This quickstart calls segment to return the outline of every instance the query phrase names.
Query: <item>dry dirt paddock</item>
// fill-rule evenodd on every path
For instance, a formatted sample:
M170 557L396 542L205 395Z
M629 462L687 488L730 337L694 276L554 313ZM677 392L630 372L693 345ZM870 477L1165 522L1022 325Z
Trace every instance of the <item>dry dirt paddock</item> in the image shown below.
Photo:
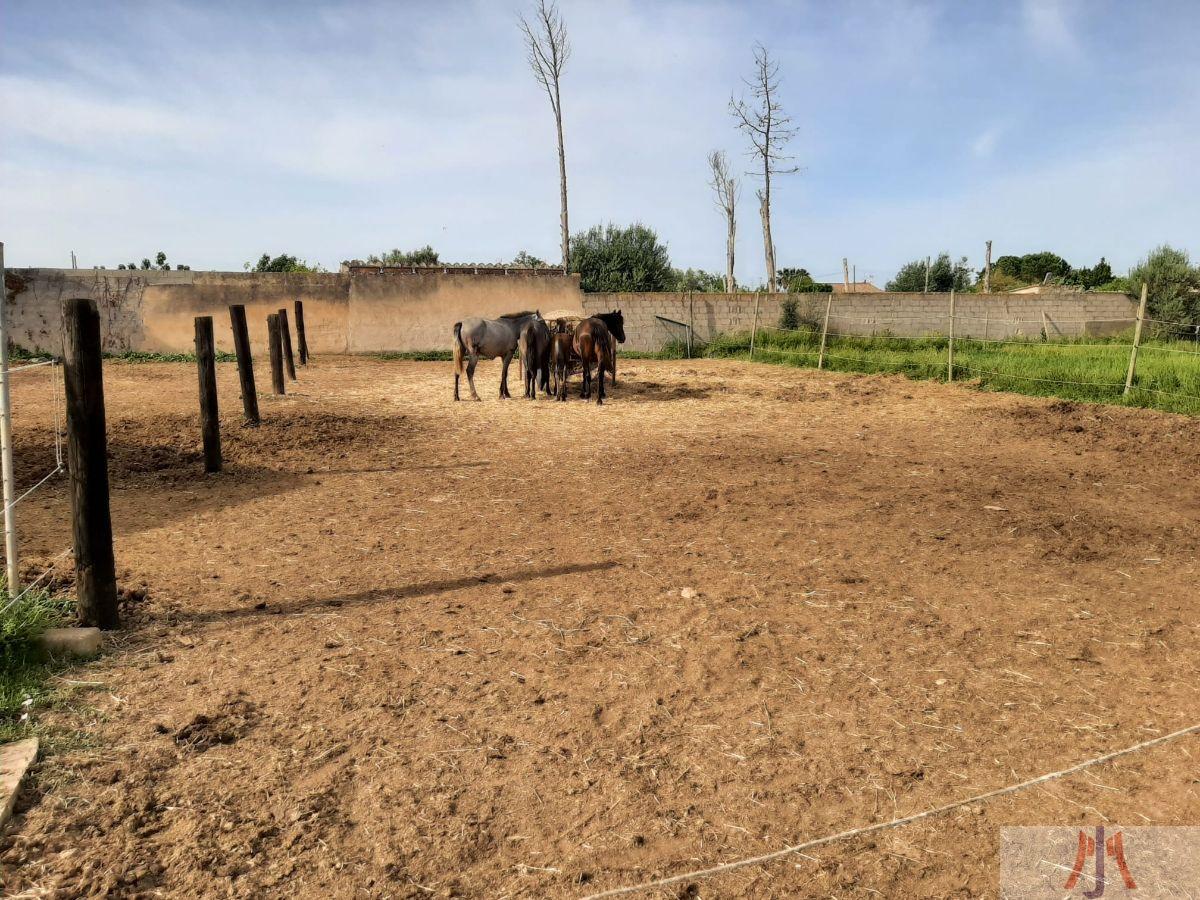
M483 403L452 403L450 364L320 358L283 401L264 396L262 428L240 428L235 367L219 366L228 473L200 475L195 369L187 364L106 365L116 550L128 624L103 659L67 674L70 703L39 714L52 730L51 748L0 847L5 890L26 896L407 897L571 897L766 851L997 788L1200 721L1199 421L1163 414L975 392L971 388L724 362L625 362L608 405L495 399L498 365L480 366ZM1175 824L1200 822L1200 739L1185 738L1043 786L915 824L651 896L756 897L995 897L999 827L1010 824ZM19 467L32 474L49 458L49 378L16 386ZM67 544L67 499L61 483L22 510L26 559L47 559Z

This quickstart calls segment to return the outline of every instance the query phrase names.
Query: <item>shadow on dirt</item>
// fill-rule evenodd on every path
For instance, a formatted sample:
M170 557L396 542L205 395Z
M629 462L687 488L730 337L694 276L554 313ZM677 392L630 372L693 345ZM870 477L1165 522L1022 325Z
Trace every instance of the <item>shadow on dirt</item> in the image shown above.
M396 587L381 588L330 597L311 598L282 604L264 603L231 609L190 612L183 610L173 610L166 613L154 612L149 614L156 619L164 618L173 623L189 623L206 624L236 621L307 612L317 609L393 602L429 596L489 584L523 583L548 578L608 570L620 565L614 561L597 561L463 576Z

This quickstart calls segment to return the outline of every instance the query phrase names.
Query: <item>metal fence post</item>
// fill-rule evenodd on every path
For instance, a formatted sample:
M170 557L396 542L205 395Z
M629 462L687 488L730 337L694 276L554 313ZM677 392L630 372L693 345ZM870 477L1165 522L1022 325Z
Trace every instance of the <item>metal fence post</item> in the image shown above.
M7 299L3 247L0 242L0 446L2 465L5 545L7 586L10 597L14 597L20 592L16 527L13 519L15 495L12 450L12 435L9 375L9 347L7 323Z

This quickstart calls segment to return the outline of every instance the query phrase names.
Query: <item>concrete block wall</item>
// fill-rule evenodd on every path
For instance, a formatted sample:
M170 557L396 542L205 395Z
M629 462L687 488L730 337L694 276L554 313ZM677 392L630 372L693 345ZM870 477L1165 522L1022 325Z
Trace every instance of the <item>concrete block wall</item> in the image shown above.
M1043 313L1051 337L1101 336L1129 329L1135 321L1137 308L1131 296L1113 293L1058 292L1032 295L996 294L962 294L955 297L955 334L962 336L996 339L1039 336L1043 328ZM718 334L751 331L757 302L760 328L778 327L785 295L686 293L584 293L581 304L588 314L619 308L624 312L628 350L656 351L671 339L684 339L686 328L662 322L660 317L691 325L695 336L707 342ZM851 334L893 334L908 337L949 333L949 293L863 293L831 295L830 333ZM829 294L795 294L800 318L819 326L824 316Z

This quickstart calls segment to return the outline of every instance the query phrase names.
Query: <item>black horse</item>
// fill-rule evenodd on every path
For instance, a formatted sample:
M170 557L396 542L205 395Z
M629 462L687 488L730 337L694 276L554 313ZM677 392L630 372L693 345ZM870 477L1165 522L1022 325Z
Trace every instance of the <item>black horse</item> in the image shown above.
M623 315L621 309L614 309L611 313L598 313L593 317L602 321L608 329L609 333L615 340L611 346L609 356L613 385L616 385L616 343L624 343L626 339L623 323Z

